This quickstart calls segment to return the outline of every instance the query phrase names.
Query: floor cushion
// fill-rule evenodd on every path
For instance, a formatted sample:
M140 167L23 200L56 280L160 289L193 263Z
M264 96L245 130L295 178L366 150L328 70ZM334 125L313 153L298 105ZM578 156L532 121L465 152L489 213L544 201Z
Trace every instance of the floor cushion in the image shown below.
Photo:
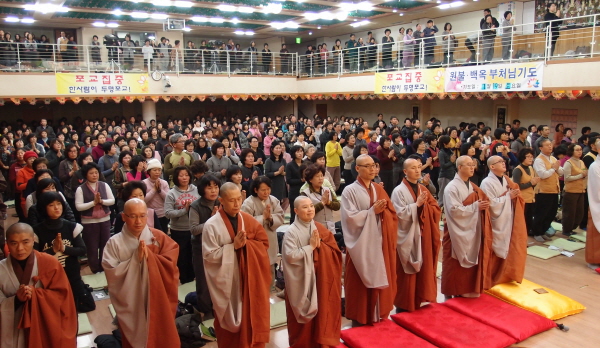
M77 335L81 335L85 334L92 333L92 328L87 313L79 313L78 316L78 331Z
M89 285L93 290L100 290L108 287L106 276L104 272L100 272L95 274L82 276L82 279L84 283Z
M341 331L341 338L348 347L353 348L389 348L393 347L414 348L436 348L430 343L399 326L391 320L387 319L372 326L368 325L344 330Z
M506 283L497 285L486 291L490 295L521 308L525 309L552 320L557 320L575 314L582 312L585 308L582 304L550 289L524 279L521 284L514 282ZM534 290L543 288L547 293L539 293Z
M556 327L556 325L552 320L512 305L489 295L482 294L480 298L475 299L463 298L455 298L444 302L444 305L458 312L505 333L520 342L534 335Z
M404 328L434 345L439 347L448 348L502 348L507 347L517 342L515 338L509 336L503 332L453 310L442 304L429 304L413 312L407 312L396 314L391 316L394 321Z
M527 248L527 254L544 260L550 259L550 258L561 255L560 251L550 249L546 247L535 245L537 246L532 246Z
M270 305L270 328L272 329L280 327L287 325L287 319L286 312L285 301L279 301Z
M558 238L551 241L546 242L543 244L550 246L550 245L558 247L558 248L572 252L585 248L585 243L568 241L568 240L562 238Z
M178 290L178 298L179 302L184 303L185 303L185 297L191 292L197 291L196 290L196 281L192 281L187 283L179 285Z

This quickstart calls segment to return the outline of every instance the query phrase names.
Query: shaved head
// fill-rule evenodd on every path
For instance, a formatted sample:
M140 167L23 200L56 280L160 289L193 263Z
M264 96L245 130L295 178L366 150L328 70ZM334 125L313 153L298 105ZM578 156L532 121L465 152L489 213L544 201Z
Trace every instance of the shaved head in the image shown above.
M495 163L501 160L504 161L502 160L504 159L499 156L495 155L488 157L487 163L488 167L489 167Z
M459 166L467 165L468 163L472 163L472 158L468 156L464 155L466 156L460 156L456 161L457 168Z
M13 235L25 233L29 234L33 239L34 235L35 235L33 229L29 224L19 222L12 225L7 229L6 234L6 240L9 240Z
M126 212L129 210L131 210L134 206L141 205L143 206L143 209L147 209L146 203L142 200L138 198L134 198L127 200L124 205L124 210L122 211Z
M356 160L356 164L361 165L362 165L374 162L370 155L366 154L361 154L363 155L359 155Z
M234 191L240 191L239 187L235 184L231 182L227 182L220 187L220 196L222 197L226 196L229 192Z
M419 162L415 159L410 158L405 160L403 165L403 169L407 169L408 168L416 162Z
M294 201L294 208L297 208L306 200L310 201L310 198L306 196L298 196Z

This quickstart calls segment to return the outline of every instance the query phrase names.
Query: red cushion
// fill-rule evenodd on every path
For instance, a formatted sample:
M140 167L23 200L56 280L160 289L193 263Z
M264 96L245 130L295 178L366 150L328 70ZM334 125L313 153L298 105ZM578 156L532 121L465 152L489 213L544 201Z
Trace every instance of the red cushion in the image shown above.
M500 348L509 346L514 343L517 343L515 339L496 329L457 312L441 304L430 304L412 312L406 312L393 315L392 318L396 323L422 338L439 347L450 348Z
M389 319L386 319L372 326L367 325L359 327L343 330L341 332L341 338L350 348L366 348L397 347L400 345L404 348L435 348L435 346L399 326Z
M482 294L478 299L456 298L446 301L444 305L477 321L497 329L516 339L519 342L524 340L534 335L556 327L556 324L551 320L529 311L520 308L505 302L487 294Z

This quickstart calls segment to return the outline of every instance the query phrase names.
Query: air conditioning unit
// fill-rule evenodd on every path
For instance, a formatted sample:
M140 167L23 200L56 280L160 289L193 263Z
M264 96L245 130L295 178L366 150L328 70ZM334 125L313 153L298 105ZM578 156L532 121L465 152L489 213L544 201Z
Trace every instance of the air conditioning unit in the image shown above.
M185 26L185 19L180 19L168 18L163 24L163 31L171 31L184 30Z

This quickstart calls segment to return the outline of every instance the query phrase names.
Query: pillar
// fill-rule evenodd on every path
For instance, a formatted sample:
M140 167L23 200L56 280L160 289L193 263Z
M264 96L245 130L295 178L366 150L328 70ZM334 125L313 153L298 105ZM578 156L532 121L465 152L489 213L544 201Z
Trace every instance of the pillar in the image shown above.
M152 100L145 100L142 104L142 116L147 125L149 125L151 120L156 120L156 103Z

